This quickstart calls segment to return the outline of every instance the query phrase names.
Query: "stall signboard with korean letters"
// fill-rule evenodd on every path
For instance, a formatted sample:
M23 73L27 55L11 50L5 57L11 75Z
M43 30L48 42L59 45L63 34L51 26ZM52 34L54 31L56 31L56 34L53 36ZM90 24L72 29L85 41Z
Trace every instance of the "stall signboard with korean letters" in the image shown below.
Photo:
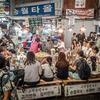
M70 85L66 85L64 89L65 91L65 96L74 96L87 94L96 93L100 93L100 82L96 83L92 83L84 84Z
M54 3L51 3L47 4L36 5L32 6L28 6L15 8L15 13L14 11L15 16L28 16L26 15L31 16L40 16L38 15L43 16L47 15L50 16L54 16L55 14L55 4Z
M18 90L17 89L18 99L21 100L27 100L36 99L48 97L59 96L61 96L61 85L54 85L50 86L44 86L38 87L28 88L24 90L26 91Z

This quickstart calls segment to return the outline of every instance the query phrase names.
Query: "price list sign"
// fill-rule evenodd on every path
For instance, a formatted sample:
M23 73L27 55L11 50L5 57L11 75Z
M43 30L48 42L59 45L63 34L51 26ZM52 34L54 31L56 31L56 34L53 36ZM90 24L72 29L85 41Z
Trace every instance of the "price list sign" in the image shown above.
M41 26L42 24L42 18L41 17L37 18L39 17L35 18L29 18L29 25L32 26Z

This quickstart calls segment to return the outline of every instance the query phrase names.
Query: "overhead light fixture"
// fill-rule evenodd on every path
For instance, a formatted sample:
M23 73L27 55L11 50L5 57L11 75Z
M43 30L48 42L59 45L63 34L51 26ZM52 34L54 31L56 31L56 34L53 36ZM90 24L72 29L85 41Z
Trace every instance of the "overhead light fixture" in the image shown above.
M85 32L86 30L87 29L83 26L85 25L83 25L80 30L81 32Z
M63 33L64 31L64 30L61 26L58 30L58 33Z
M24 28L23 33L28 33L28 31L29 30L25 29Z
M71 32L74 30L71 28L69 28L68 31Z
M14 27L15 31L21 30L20 29L20 28L16 26Z

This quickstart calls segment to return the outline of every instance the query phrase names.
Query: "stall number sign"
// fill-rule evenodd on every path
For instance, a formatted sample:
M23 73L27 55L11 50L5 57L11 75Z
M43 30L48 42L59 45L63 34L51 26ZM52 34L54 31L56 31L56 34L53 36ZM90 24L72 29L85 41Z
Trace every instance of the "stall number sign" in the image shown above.
M48 86L36 87L25 89L25 91L19 90L17 90L17 92L19 100L28 100L42 98L46 97L59 96L61 95L61 85L55 85L53 86Z
M95 93L99 93L100 91L100 83L89 83L87 84L72 85L66 85L65 88L65 96L72 96L86 94Z
M35 15L33 16L42 15L47 15L54 16L55 14L55 7L54 3L48 3L50 4L45 4L30 6L28 6L15 8L15 11L14 12L15 16L23 16L27 15L31 16Z

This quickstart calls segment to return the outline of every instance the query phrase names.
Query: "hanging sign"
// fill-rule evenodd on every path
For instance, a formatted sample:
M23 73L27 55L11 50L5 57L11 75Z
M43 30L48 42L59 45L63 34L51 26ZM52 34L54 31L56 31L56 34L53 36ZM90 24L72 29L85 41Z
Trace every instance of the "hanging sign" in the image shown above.
M86 0L75 0L75 8L85 8L86 6Z
M94 18L94 9L66 9L66 17L74 16L74 17L79 19L84 18Z
M55 7L54 3L48 3L50 4L45 4L30 6L28 6L15 8L15 16L26 16L27 15L32 16L36 16L40 15L41 17L41 15L44 16L42 15L46 16L44 15L53 16L55 15Z
M32 26L41 26L42 24L42 17L37 17L35 18L29 18L29 25Z

